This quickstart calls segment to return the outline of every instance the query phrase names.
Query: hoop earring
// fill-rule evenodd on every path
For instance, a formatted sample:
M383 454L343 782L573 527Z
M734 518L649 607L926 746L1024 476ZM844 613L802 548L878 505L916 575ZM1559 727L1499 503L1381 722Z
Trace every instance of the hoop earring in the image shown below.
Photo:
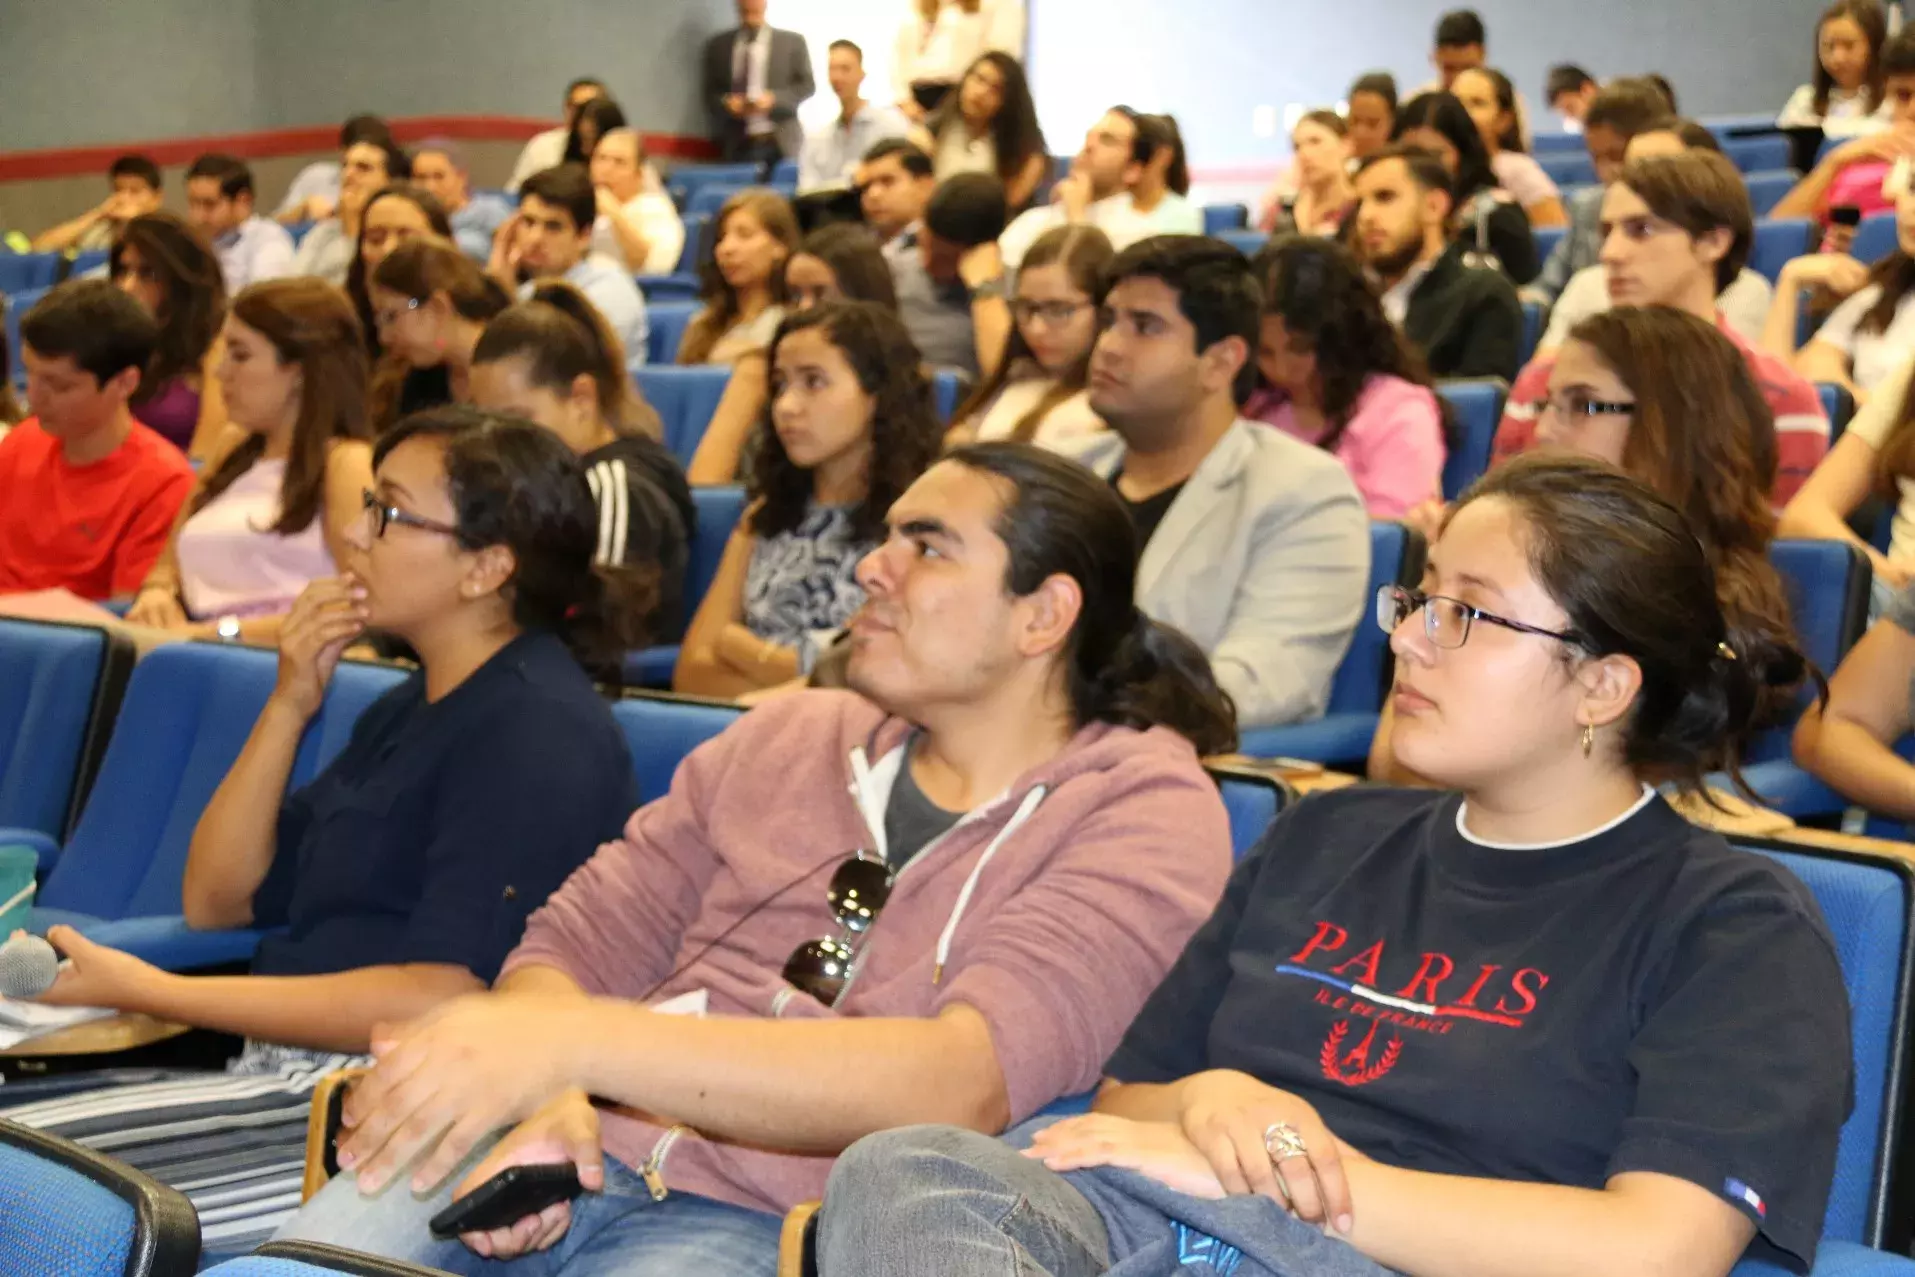
M1593 725L1585 723L1580 736L1581 752L1585 758L1591 757L1595 734Z

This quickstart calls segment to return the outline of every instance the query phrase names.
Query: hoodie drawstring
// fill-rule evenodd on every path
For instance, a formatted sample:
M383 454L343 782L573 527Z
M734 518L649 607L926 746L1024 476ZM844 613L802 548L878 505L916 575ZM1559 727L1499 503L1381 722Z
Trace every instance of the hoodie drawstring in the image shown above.
M1047 794L1046 786L1038 785L1030 791L1001 831L992 839L967 878L938 941L933 976L934 985L940 982L955 932L983 871L1004 841L1026 821Z

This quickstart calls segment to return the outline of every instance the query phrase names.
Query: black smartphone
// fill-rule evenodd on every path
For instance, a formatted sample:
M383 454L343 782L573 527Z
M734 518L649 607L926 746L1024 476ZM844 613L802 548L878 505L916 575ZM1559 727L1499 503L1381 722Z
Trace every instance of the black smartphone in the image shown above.
M1842 205L1832 207L1829 211L1830 224L1852 228L1859 226L1862 219L1862 212L1859 206L1853 205Z
M583 1191L574 1163L510 1166L434 1216L429 1225L433 1237L447 1241L463 1234L505 1228L552 1205L575 1198Z

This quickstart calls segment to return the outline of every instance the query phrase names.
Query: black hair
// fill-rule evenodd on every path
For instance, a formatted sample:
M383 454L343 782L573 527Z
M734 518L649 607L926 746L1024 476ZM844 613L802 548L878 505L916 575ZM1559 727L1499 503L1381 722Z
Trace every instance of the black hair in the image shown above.
M214 179L218 181L222 197L231 200L242 194L252 195L254 191L253 177L249 166L236 157L225 153L207 153L196 158L186 172L186 180L203 179Z
M831 42L828 46L828 52L844 49L853 53L862 64L863 58L863 52L860 46L851 40L842 37Z
M853 538L864 542L881 538L889 508L934 460L941 445L943 430L934 409L932 391L920 354L896 311L864 301L835 301L785 316L767 352L773 386L767 398L766 417L754 434L749 495L757 503L750 530L760 538L794 530L802 523L814 491L813 475L792 463L769 420L777 398L777 357L780 346L789 336L810 329L820 329L853 371L863 392L874 399L870 427L871 449L865 495L851 515Z
M108 168L109 181L122 177L132 177L142 181L155 191L161 190L163 185L162 173L157 164L147 155L135 153L130 153L117 157Z
M1884 76L1915 76L1915 26L1905 26L1902 30L1891 36L1883 46L1880 57L1881 69Z
M1455 203L1454 179L1439 158L1424 148L1393 142L1359 161L1355 173L1359 175L1376 165L1389 160L1401 160L1405 165L1412 180L1424 191L1441 191Z
M533 174L521 184L521 201L529 195L566 212L574 224L575 230L581 234L591 229L597 217L597 197L587 169L582 163L568 162Z
M1614 80L1603 87L1592 101L1583 121L1585 133L1596 127L1608 128L1626 141L1649 128L1656 121L1675 113L1659 86L1644 78L1632 77Z
M1138 729L1163 726L1185 737L1201 756L1231 752L1238 743L1235 706L1216 681L1205 653L1182 632L1152 620L1134 603L1138 548L1133 521L1109 484L1076 463L1031 444L996 442L960 446L947 459L1002 481L1010 490L993 528L1007 550L1006 590L1015 597L1029 596L1055 575L1067 576L1077 584L1083 603L1064 650L1069 698L1076 723L1105 722Z
M1548 71L1545 83L1545 101L1552 104L1559 96L1579 92L1588 85L1595 82L1593 77L1585 70L1576 64L1563 63L1552 66Z
M1654 86L1667 105L1668 113L1679 114L1678 100L1672 83L1664 76L1657 72L1648 72L1641 78Z
M1566 656L1628 655L1641 670L1641 685L1620 734L1622 759L1646 780L1701 792L1707 772L1726 767L1740 784L1737 758L1776 696L1820 676L1787 637L1772 627L1750 629L1724 616L1711 560L1681 510L1641 483L1595 458L1529 453L1498 466L1465 493L1457 508L1488 498L1502 498L1520 509L1529 570L1568 618Z
M1173 156L1165 175L1166 188L1179 195L1188 195L1190 181L1186 152L1180 129L1174 117L1167 114L1137 114L1132 117L1137 128L1137 141L1132 154L1141 163L1149 163L1159 151L1169 147Z
M625 436L641 434L656 440L663 437L663 426L655 410L643 398L626 369L626 356L618 337L596 307L574 286L558 279L541 282L529 299L506 307L491 317L475 346L471 362L475 368L523 356L528 384L561 394L568 393L579 374L593 379L600 415L615 433Z
M1398 92L1394 76L1388 72L1379 71L1364 74L1354 81L1346 94L1346 98L1352 98L1360 93L1370 93L1383 99L1393 116L1398 106Z
M22 317L20 329L22 344L43 358L67 358L102 384L129 368L145 372L159 340L158 324L139 302L105 279L68 280L52 288Z
M1497 145L1501 150L1516 153L1525 153L1527 149L1523 141L1520 130L1515 87L1509 77L1499 70L1482 65L1461 74L1468 74L1472 72L1483 76L1490 82L1498 110L1509 116L1509 125L1496 137Z
M1234 384L1235 400L1240 406L1254 389L1262 296L1248 261L1239 250L1220 240L1206 236L1160 235L1142 239L1116 255L1102 276L1103 294L1126 280L1142 278L1158 280L1177 293L1179 311L1195 330L1194 346L1199 355L1221 341L1235 336L1245 344L1245 359Z
M924 211L924 226L940 238L968 248L995 240L1002 235L1008 222L1008 209L1004 183L991 173L958 173L938 184Z
M376 442L373 459L375 468L398 446L414 437L441 441L446 488L455 512L456 542L468 552L501 545L512 552L517 566L502 593L520 629L555 633L588 668L614 667L624 652L643 643L643 622L656 602L656 573L645 569L594 567L599 533L598 509L581 462L555 434L528 421L466 407L441 407L406 416Z
M1264 315L1277 317L1290 337L1314 352L1325 431L1314 443L1326 452L1335 450L1371 377L1383 375L1432 389L1431 380L1422 356L1384 314L1379 297L1354 254L1346 246L1322 237L1287 236L1271 240L1254 260L1255 277L1262 287ZM1445 411L1447 435L1447 403L1436 397Z
M1461 206L1479 191L1491 188L1497 185L1486 149L1473 120L1455 95L1446 91L1434 91L1420 94L1404 104L1398 112L1392 134L1392 141L1400 141L1409 130L1428 127L1443 136L1457 152L1457 166L1450 183L1454 203Z
M1486 30L1482 18L1472 9L1460 9L1442 13L1436 26L1434 43L1437 48L1448 48L1486 45Z
M607 90L607 86L601 79L590 76L584 76L575 79L568 84L566 92L567 99L579 89L585 87L594 87L603 92Z
M898 306L893 275L872 232L861 223L832 223L813 231L802 239L792 253L816 257L831 268L844 299L870 301L895 310ZM789 270L789 256L782 269Z
M159 335L152 359L131 402L137 408L164 391L176 377L199 376L225 317L228 299L217 255L201 235L178 217L164 211L144 214L129 220L117 235L109 251L108 278L120 279L129 247L160 289L160 302L154 315Z
M384 154L387 181L391 183L407 181L411 176L411 155L388 135L383 137L361 137L352 144L374 146Z
M1710 151L1719 154L1724 154L1721 144L1712 131L1692 119L1670 115L1652 122L1637 135L1658 132L1667 132L1676 135L1686 149Z
M628 127L628 121L621 107L610 97L598 97L587 102L580 108L568 134L562 162L584 164L589 158L589 152L585 150L582 143L580 125L589 119L597 129L595 140L613 129Z
M338 138L338 144L341 151L361 142L384 146L392 141L390 127L382 117L374 114L362 113L349 117L342 126Z
M411 204L424 215L434 235L449 241L454 237L448 214L439 200L424 188L395 178L368 198L361 214L360 225L348 271L346 289L361 323L369 353L382 354L383 347L378 337L376 321L371 303L363 249L368 215L376 204L387 199L400 199Z
M990 126L998 176L1008 183L1019 175L1033 156L1045 155L1046 142L1038 120L1027 77L1019 60L1006 53L993 50L981 54L963 74L966 79L980 65L988 63L998 72L1002 86L1000 107ZM959 85L946 95L945 101L924 125L934 138L941 139L946 128L961 126L962 79Z
M895 157L908 175L920 179L934 177L934 165L930 156L922 149L904 137L885 138L872 145L861 157L862 163L874 163L887 158Z

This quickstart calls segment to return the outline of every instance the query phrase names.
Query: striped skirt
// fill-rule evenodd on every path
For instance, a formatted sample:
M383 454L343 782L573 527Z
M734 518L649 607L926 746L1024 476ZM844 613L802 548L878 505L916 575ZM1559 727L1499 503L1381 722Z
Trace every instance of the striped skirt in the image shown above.
M14 1105L12 1092L27 1100L41 1083L0 1085L0 1117L66 1138L118 1159L186 1194L199 1214L204 1252L210 1257L246 1253L269 1238L300 1205L310 1096L320 1079L334 1070L367 1062L365 1057L322 1053L250 1042L224 1073L151 1070L141 1081L114 1085L109 1074L96 1089L73 1090L87 1080L84 1074L46 1079L62 1095Z

